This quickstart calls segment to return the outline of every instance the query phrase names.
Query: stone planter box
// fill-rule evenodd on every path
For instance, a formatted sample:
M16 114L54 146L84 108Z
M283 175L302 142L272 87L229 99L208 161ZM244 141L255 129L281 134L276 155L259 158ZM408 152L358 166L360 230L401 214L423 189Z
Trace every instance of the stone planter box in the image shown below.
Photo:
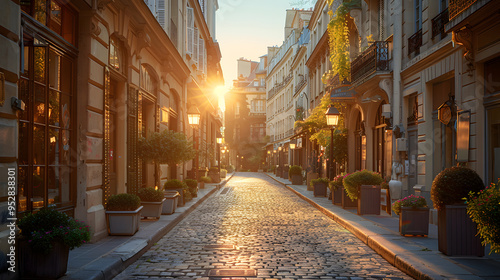
M343 187L339 187L335 190L332 189L332 204L337 205L342 205L342 197L344 192L345 194Z
M291 177L291 181L292 185L302 185L303 181L303 179L301 175L293 174Z
M376 185L363 185L358 188L358 196L357 215L368 215L370 214L375 215L380 215L380 202L381 190L380 186Z
M165 200L165 198L160 202L155 202L141 201L141 204L143 207L141 214L142 217L147 217L160 218L162 211L163 204Z
M220 174L220 178L226 178L227 174L227 171L223 170L221 170Z
M319 174L317 173L309 172L311 173L307 173L306 180L307 186L307 190L312 191L313 189L313 188L310 183L312 179L317 179L319 178Z
M313 193L315 197L327 197L327 185L324 183L317 183L313 185Z
M438 211L438 243L439 251L449 256L461 255L474 256L484 256L485 247L481 245L481 240L477 233L477 224L473 222L467 214L465 205L446 205L444 210Z
M288 179L289 174L287 173L289 173L288 168L284 168L282 172L282 176L281 177L285 179Z
M165 214L169 215L175 213L176 207L177 209L178 200L180 196L178 192L176 191L166 191L165 193L164 191L165 200L163 204L161 214Z
M166 189L165 192L174 191L178 192L179 196L177 200L177 206L175 207L180 207L184 206L186 202L184 198L184 194L183 189L179 188L175 188L177 189Z
M134 211L106 211L106 220L108 232L109 235L133 235L139 230L141 211L144 208L141 206Z
M208 174L212 181L212 183L220 183L220 176L219 172L209 172L209 174Z
M342 207L343 209L352 208L357 208L358 203L357 200L351 200L351 199L348 195L344 188L342 186Z
M199 178L207 176L207 171L205 170L198 170L197 177L198 180Z
M64 276L67 270L69 251L69 246L64 245L62 242L58 241L53 242L53 248L47 255L39 252L34 252L26 240L21 239L18 243L19 260L18 262L20 275L22 279L56 279Z
M401 207L401 212L399 216L399 231L401 235L417 235L428 236L429 220L429 208L425 207L418 208L408 207Z

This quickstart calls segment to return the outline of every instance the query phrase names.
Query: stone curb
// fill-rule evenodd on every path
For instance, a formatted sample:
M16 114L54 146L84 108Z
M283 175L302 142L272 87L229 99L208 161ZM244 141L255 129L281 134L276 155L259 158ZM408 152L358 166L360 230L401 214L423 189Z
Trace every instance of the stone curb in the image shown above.
M193 204L181 214L173 220L161 226L149 240L147 240L147 245L145 246L132 256L126 260L122 260L121 256L112 254L114 250L90 263L86 265L79 270L69 275L62 277L61 280L79 279L86 280L103 280L112 279L124 270L138 259L154 245L158 241L171 230L181 221L214 193L218 191L223 186L234 176L234 171L226 180L218 184L208 193Z
M316 208L321 212L355 235L359 239L395 267L412 277L419 280L442 279L446 278L435 273L422 268L416 267L410 263L403 257L395 253L379 242L375 240L370 236L346 220L327 209L321 206L309 198L298 192L286 184L267 174L268 177L281 184L301 198Z

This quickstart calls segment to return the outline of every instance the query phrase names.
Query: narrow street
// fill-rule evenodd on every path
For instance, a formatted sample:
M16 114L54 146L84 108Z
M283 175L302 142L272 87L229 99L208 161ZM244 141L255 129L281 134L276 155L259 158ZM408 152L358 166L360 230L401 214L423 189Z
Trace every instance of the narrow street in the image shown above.
M237 173L227 184L213 195L166 235L137 261L120 274L115 279L288 279L412 279L405 274L392 266L353 235L291 192L273 181L263 173ZM209 273L218 277L208 277ZM221 274L216 276L217 268Z

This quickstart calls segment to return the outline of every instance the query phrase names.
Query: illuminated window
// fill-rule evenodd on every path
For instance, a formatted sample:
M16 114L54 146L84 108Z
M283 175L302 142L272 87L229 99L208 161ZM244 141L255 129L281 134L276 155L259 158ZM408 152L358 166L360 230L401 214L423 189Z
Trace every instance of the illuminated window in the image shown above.
M109 49L110 52L109 57L109 63L112 68L120 72L122 72L123 59L122 50L121 46L118 43L114 38L111 38L111 41Z

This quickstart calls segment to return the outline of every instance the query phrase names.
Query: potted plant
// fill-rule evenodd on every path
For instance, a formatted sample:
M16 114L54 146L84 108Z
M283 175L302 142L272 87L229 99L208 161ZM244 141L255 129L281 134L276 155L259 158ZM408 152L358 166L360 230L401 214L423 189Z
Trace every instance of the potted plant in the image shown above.
M220 179L219 168L214 166L212 167L210 167L208 176L211 178L213 183L220 183Z
M477 230L482 239L482 245L490 244L491 248L490 252L500 253L500 187L498 183L496 184L493 183L484 190L479 192L480 193L471 192L466 200L467 208L467 213L473 222L477 223ZM486 215L483 213L489 213Z
M467 255L484 256L484 248L481 244L480 238L477 234L477 225L467 216L466 207L463 198L467 197L470 192L476 193L482 191L484 187L483 181L475 171L465 167L455 166L441 171L435 178L432 184L431 193L431 199L435 208L438 210L438 246L440 251L447 255ZM465 247L463 244L469 244Z
M142 208L140 198L136 195L127 193L123 193L110 196L106 205L106 221L109 235L134 235L139 229L141 212Z
M289 176L290 180L292 183L292 185L302 185L303 181L302 174L302 167L297 165L294 165L290 167L289 172Z
M185 194L184 190L187 189L187 185L183 182L177 179L173 179L166 181L164 185L164 190L167 191L176 191L179 193L180 197L179 196L177 207L181 207L185 205L186 200L185 199Z
M411 195L396 201L392 205L392 209L399 217L399 230L401 235L421 235L428 236L429 218L429 208L427 207L427 203L424 197Z
M210 177L204 176L200 178L200 187L201 189L205 188L205 184L211 183L212 182Z
M326 197L327 195L327 188L329 184L329 180L326 178L317 178L319 179L315 179L311 180L311 184L313 187L313 193L315 197L320 196Z
M196 180L190 179L185 179L184 181L188 188L188 190L192 196L193 197L197 197L198 188L198 184Z
M224 169L226 169L228 173L233 173L234 171L234 166L233 165L229 165Z
M319 175L318 173L310 171L310 172L307 173L306 178L307 189L308 191L312 191L313 189L313 185L311 183L312 180L317 179L318 179Z
M160 218L164 202L165 201L164 194L161 190L157 190L151 187L141 188L137 194L141 201L143 208L141 212L141 216L145 217L149 217Z
M364 170L352 173L343 179L343 184L347 193L352 200L357 200L357 214L362 215L371 214L380 215L380 185L383 181L381 175L375 172Z
M30 213L26 215L16 223L20 230L20 236L18 240L19 264L20 276L24 278L31 278L54 279L61 277L66 273L68 260L69 250L79 247L90 240L90 231L88 226L84 222L76 220L64 213L57 211L53 206L41 209L34 214Z
M220 177L222 178L226 178L227 174L227 170L225 169L221 169L220 172Z
M342 203L342 196L345 192L344 191L343 182L344 174L340 174L342 175L338 175L329 183L329 187L332 194L332 204L337 205L341 205Z
M162 207L161 214L165 214L169 215L175 213L176 207L177 209L178 202L180 195L178 191L173 190L167 191L169 190L164 190L163 192L165 200Z
M288 179L289 171L289 166L287 165L285 165L282 170L282 174L281 174L282 176L281 177L285 179Z
M207 176L208 168L204 167L200 167L198 170L197 178L199 179L203 177L206 177Z

